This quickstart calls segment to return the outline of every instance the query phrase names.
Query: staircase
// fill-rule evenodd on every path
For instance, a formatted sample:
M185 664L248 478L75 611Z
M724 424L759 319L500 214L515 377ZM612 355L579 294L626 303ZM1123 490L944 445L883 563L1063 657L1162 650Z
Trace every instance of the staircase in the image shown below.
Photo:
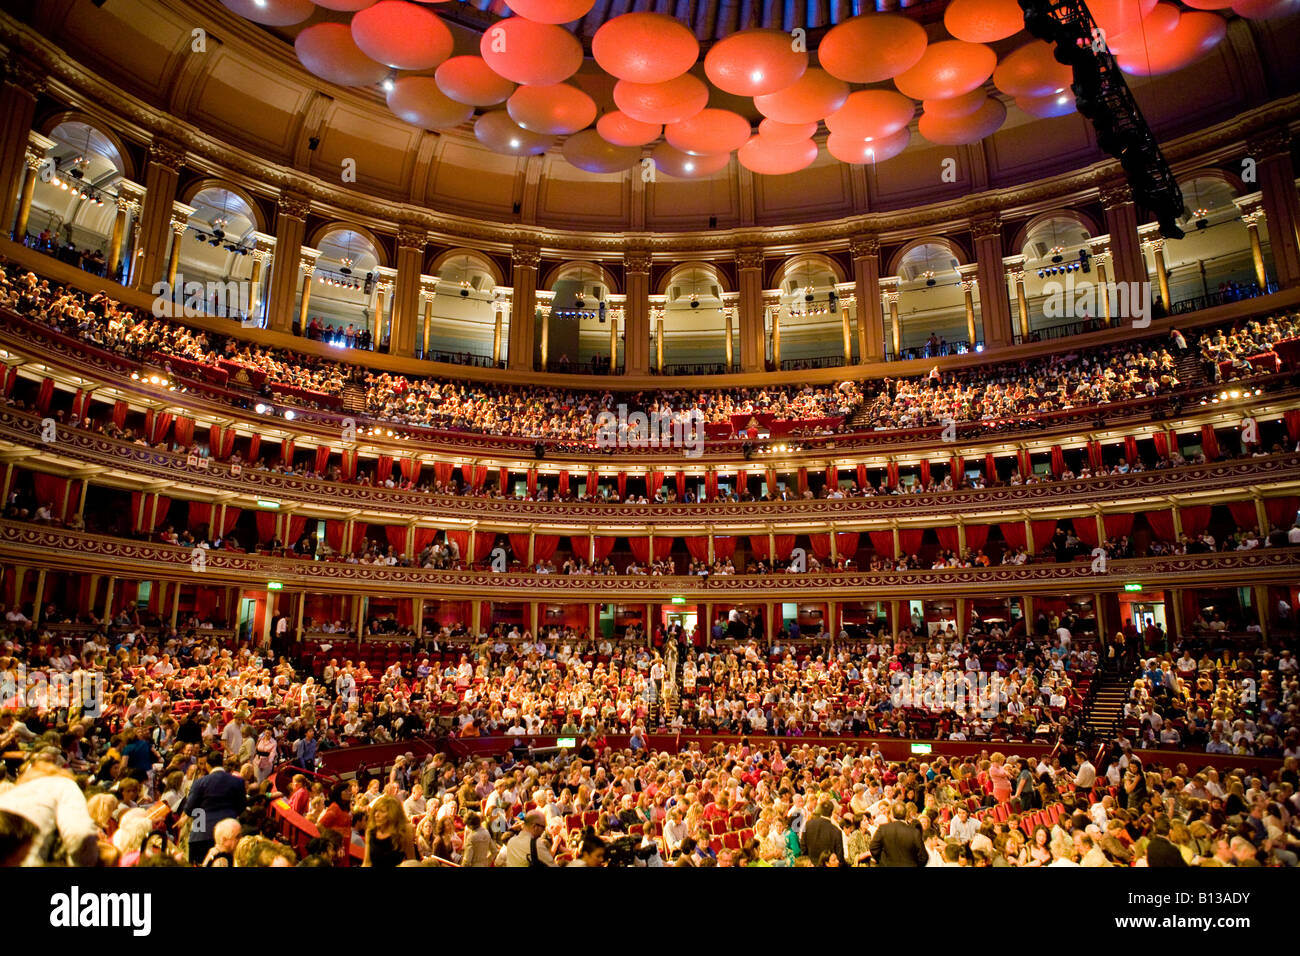
M344 386L342 394L343 409L350 413L359 414L365 412L365 390L360 386L348 383Z
M1192 388L1199 386L1206 382L1206 378L1203 365L1198 354L1190 349L1176 361L1176 374L1181 383L1181 387Z
M1085 724L1092 729L1098 737L1112 736L1119 727L1128 691L1132 686L1134 672L1130 671L1119 675L1107 674L1096 679L1092 701L1085 718Z

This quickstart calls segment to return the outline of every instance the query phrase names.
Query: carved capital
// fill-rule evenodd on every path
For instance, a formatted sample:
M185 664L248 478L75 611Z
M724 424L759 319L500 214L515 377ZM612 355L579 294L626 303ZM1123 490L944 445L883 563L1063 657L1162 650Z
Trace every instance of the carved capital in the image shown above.
M878 238L866 235L853 237L850 241L850 254L854 260L874 256L878 256L880 251L880 244Z
M1163 251L1165 239L1161 238L1152 238L1146 241L1155 254L1161 254Z
M1242 214L1242 221L1248 228L1253 227L1258 227L1266 218L1264 209L1258 208Z
M624 253L623 262L625 273L648 275L651 269L652 256L648 250L640 249L626 249Z
M401 225L397 237L397 245L399 249L414 249L422 252L428 242L428 234L424 229L411 225Z
M150 164L164 167L174 172L178 172L184 164L185 156L184 150L171 143L156 139L148 148L147 156Z
M27 169L34 172L40 168L45 162L46 158L42 152L36 150L29 146L25 154L24 161Z
M1249 138L1247 145L1247 155L1257 161L1280 154L1289 154L1291 137L1286 127L1273 127L1259 132Z
M762 270L764 262L764 256L762 250L757 248L744 248L736 251L735 260L738 269L742 271L747 270Z
M170 221L170 229L175 235L180 236L184 234L188 227L188 223L187 219L173 216Z
M971 221L971 231L973 238L977 241L984 239L1001 237L1002 231L1002 222L996 218L984 218Z
M1132 192L1128 182L1112 182L1101 186L1099 190L1102 205L1106 210L1125 204L1131 204L1133 200Z
M310 200L304 197L288 194L281 194L277 201L277 215L294 219L305 223L309 214L311 205Z
M511 253L512 266L517 269L524 268L537 269L540 263L540 251L537 246L520 244L513 247Z

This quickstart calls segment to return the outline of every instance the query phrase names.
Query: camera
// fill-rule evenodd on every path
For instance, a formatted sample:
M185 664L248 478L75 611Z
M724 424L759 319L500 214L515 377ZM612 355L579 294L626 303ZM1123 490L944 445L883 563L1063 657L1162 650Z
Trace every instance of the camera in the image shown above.
M606 846L606 867L628 867L635 866L637 861L647 861L657 853L657 849L654 845L642 846L637 838L633 836L625 836L611 842Z

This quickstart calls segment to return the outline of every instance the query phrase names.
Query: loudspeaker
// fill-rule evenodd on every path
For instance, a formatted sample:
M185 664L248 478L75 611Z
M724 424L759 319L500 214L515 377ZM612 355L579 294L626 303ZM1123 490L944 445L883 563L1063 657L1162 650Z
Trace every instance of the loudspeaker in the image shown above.
M320 141L318 137L312 136L314 137L309 137L308 144L308 148L310 151L314 151L318 148Z
M716 215L709 217L709 229L717 229L717 219Z
M546 450L545 444L540 440L535 443L533 451L535 459L540 460L544 459Z
M514 202L512 208L513 214L517 215L521 213L521 203L517 202Z

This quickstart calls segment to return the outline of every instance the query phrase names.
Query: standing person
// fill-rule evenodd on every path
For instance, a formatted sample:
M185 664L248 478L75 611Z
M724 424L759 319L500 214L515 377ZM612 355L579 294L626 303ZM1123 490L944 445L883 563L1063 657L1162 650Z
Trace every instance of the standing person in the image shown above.
M195 782L184 805L183 814L191 820L189 843L189 860L195 864L202 863L215 844L215 827L221 820L236 818L245 810L247 798L245 781L238 773L239 767L238 758L228 753L223 759L221 754L215 753L208 758L215 769Z
M414 833L400 802L394 797L386 794L376 798L367 811L367 825L365 837L364 867L395 867L404 861L414 859Z
M819 804L814 815L806 822L803 838L803 847L806 854L815 862L821 860L825 854L833 854L843 861L846 855L844 833L832 822L833 803L828 797Z
M555 863L549 848L542 838L545 832L546 822L543 814L533 811L526 815L522 830L508 841L505 852L505 866L510 867L554 867Z
M897 801L892 808L893 820L879 827L870 845L870 853L880 866L899 867L925 867L929 861L929 855L919 830L905 822L907 814L906 805Z
M31 825L20 830L33 835L30 841L20 841L19 851L27 847L22 866L37 866L67 863L74 866L94 866L98 859L99 829L90 815L85 797L72 775L52 760L38 758L24 772L14 787L0 795L0 811L20 817Z
M482 819L479 814L471 811L465 818L466 828L461 865L465 867L489 867L497 852L497 848L489 832L482 824Z

